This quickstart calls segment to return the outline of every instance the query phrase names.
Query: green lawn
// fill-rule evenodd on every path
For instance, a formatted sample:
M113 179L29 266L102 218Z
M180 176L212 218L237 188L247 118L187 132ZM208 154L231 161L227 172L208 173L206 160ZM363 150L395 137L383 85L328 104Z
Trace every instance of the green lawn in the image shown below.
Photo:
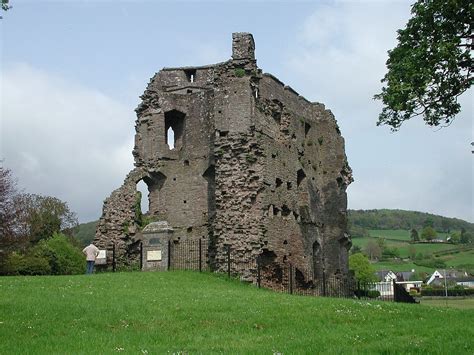
M463 298L455 299L457 298L439 299L426 299L422 298L420 302L421 305L452 308L474 310L474 298Z
M394 353L415 354L471 354L474 346L473 310L459 310L436 307L429 308L419 305L308 297L275 293L213 275L188 272L106 273L89 276L7 277L0 278L0 354L7 354L174 354L201 354L216 353L269 354L282 353L287 354L345 353L383 354Z

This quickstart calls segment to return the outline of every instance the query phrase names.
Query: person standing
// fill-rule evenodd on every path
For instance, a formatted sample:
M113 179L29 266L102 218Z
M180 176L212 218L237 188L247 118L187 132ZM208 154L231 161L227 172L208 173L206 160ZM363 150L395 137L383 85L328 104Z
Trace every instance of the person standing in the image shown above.
M86 274L91 274L93 273L95 261L99 253L99 249L93 244L92 243L85 248L84 247L83 252L86 256L87 265Z

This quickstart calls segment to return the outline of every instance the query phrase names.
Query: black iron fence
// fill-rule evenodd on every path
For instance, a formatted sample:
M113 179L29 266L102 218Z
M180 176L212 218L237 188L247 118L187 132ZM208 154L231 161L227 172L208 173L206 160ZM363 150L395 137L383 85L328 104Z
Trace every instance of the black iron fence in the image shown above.
M259 255L252 256L240 255L229 247L217 257L209 252L209 244L207 240L197 240L173 241L168 242L168 259L163 261L167 263L167 270L187 270L213 272L226 274L230 277L238 278L242 281L252 283L259 287L269 288L276 291L299 295L331 297L366 299L400 302L415 303L415 299L400 285L393 282L371 282L365 283L356 281L351 275L327 275L323 269L316 275L312 268L288 262L274 262ZM114 247L112 267L116 271L115 249ZM140 256L140 270L143 265L143 258Z

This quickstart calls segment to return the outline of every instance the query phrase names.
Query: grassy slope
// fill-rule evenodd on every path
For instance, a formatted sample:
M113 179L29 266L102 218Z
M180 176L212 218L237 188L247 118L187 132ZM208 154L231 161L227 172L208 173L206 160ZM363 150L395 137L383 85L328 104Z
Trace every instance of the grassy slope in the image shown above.
M410 238L410 232L405 230L370 230L369 233L371 237L376 238L386 238L385 245L391 248L396 247L399 251L402 258L409 258L409 250L412 246L416 251L416 253L421 253L426 256L432 255L434 253L447 250L460 250L460 252L439 256L441 260L445 261L448 267L456 267L459 265L474 263L474 250L466 251L461 251L465 246L461 245L445 244L409 244ZM390 269L393 271L408 271L412 269L423 272L433 272L433 268L428 268L416 265L412 262L396 261L385 261L372 264L378 270L385 270ZM363 238L352 238L353 244L359 246L363 249L367 243L371 238L365 237ZM438 233L438 237L445 237L444 233Z
M129 354L156 353L276 353L420 353L471 353L474 346L473 310L457 310L425 307L417 305L306 297L280 294L210 275L187 272L151 273L127 273L48 277L5 277L0 279L0 353L43 354L58 353L109 354L120 352Z

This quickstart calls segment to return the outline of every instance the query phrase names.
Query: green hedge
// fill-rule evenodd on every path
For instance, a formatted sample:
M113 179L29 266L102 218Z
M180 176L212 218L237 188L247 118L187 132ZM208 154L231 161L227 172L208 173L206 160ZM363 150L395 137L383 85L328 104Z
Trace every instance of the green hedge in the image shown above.
M448 289L448 296L474 296L474 289L469 289L456 288L452 289ZM421 291L421 295L424 296L445 296L447 292L443 289L422 289Z
M47 275L51 273L51 268L47 259L42 257L35 256L29 255L24 255L14 252L8 256L4 266L4 274L11 275Z

